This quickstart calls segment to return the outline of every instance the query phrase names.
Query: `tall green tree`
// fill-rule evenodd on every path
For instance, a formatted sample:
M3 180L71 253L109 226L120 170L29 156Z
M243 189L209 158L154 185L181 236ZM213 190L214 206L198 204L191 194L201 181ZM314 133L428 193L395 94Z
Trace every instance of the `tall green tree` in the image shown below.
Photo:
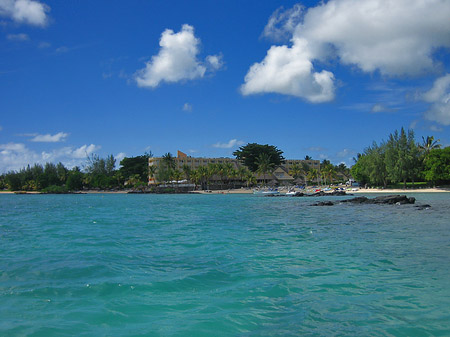
M433 184L442 183L450 184L450 147L447 147L443 149L432 149L429 154L425 162L424 176L426 180L432 182Z
M130 176L139 175L139 180L145 182L148 180L149 171L148 173L149 162L148 159L150 158L148 154L134 157L127 157L123 158L120 162L121 168L120 166L120 171L125 179L128 180Z
M73 169L68 172L67 177L66 186L67 190L72 191L78 191L83 189L83 174L80 169L76 166Z
M419 164L419 152L416 144L414 140L414 134L412 130L406 132L403 127L400 132L396 131L390 135L387 143L386 156L386 167L390 180L394 182L403 182L405 189L406 187L406 181L410 180L414 181L418 173L417 165Z
M282 156L283 152L276 147L272 145L263 145L255 143L249 143L248 145L242 146L237 150L233 152L234 156L253 172L256 172L258 169L258 165L257 161L261 154L265 154L265 157L269 157L269 162L274 166L278 166L285 162L285 158Z

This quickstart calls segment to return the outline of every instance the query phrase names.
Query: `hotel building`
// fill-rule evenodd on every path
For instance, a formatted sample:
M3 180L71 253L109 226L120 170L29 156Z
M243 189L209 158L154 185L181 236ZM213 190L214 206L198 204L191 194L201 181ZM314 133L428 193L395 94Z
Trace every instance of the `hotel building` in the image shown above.
M173 158L177 169L181 170L184 165L188 165L193 171L201 166L206 166L209 164L222 164L231 163L236 170L243 165L237 159L220 157L221 158L213 158L191 157L180 151L177 151L177 156ZM294 182L294 178L288 173L295 164L300 165L305 162L310 167L320 171L320 160L308 160L286 159L285 163L275 169L272 174L267 174L265 178L267 181L276 180L281 185ZM149 158L149 166L155 166L157 169L161 164L164 158L160 157ZM156 184L155 177L149 177L148 185ZM260 175L255 175L258 181L265 179Z

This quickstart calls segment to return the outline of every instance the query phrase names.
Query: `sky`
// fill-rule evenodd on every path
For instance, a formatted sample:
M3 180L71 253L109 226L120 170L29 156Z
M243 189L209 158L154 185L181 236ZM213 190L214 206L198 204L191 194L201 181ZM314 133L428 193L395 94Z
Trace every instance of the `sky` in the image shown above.
M112 153L117 160L150 152L155 156L182 151L193 157L232 157L233 151L248 143L270 144L279 148L287 159L303 159L306 155L352 166L354 157L375 141L379 143L399 128L413 129L418 143L423 137L434 136L444 146L450 146L450 0L402 0L258 1L254 0L178 1L107 0L85 1L27 0L0 0L0 173L17 170L29 164L51 162L83 167L87 157L94 154L104 157Z

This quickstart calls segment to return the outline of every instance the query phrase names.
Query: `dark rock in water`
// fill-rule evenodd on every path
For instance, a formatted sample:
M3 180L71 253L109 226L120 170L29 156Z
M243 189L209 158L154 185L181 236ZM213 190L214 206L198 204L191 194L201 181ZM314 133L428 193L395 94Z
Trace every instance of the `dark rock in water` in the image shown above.
M344 196L348 195L345 191L341 191L335 190L331 193L327 195L338 196Z
M311 206L333 206L334 204L334 203L330 201L326 201L324 202L320 202L315 204L311 204Z
M389 195L387 196L380 196L372 199L362 196L340 201L340 203L363 204L395 205L414 204L416 199L413 197L409 197L409 198L405 195ZM320 202L310 206L330 206L335 205L331 202L327 201L325 202ZM420 210L427 209L431 207L430 205L417 205L416 208Z
M419 205L413 206L418 210L422 210L431 208L431 205L425 204L423 205Z
M311 194L307 195L312 197L319 196L324 196L328 194L324 193L326 192L321 191Z
M409 198L405 195L390 195L388 196L383 196L377 197L373 199L373 203L378 204L414 204L415 202L415 198Z
M296 197L301 197L305 196L305 193L297 191L293 196Z
M399 205L408 204L414 204L415 202L415 198L413 197L408 198L406 195L390 195L386 196L380 196L373 199L369 199L366 197L358 197L351 199L341 201L343 202L347 202L361 204L391 204L391 205L395 204Z
M351 199L343 200L340 202L347 203L358 203L356 204L368 203L369 199L367 197L363 197L364 196L360 197L356 197Z
M354 203L361 204L412 204L415 202L415 198L409 198L405 196L407 195L391 195L387 196L380 196L373 199L370 199L366 197L358 197L341 201L344 202Z

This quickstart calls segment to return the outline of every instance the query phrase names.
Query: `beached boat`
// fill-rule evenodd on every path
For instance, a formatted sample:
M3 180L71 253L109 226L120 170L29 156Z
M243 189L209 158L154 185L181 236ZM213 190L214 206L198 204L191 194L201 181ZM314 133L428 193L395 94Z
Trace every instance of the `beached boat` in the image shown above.
M281 193L276 189L265 189L263 190L255 190L254 189L253 194L263 196L267 196L278 195Z

